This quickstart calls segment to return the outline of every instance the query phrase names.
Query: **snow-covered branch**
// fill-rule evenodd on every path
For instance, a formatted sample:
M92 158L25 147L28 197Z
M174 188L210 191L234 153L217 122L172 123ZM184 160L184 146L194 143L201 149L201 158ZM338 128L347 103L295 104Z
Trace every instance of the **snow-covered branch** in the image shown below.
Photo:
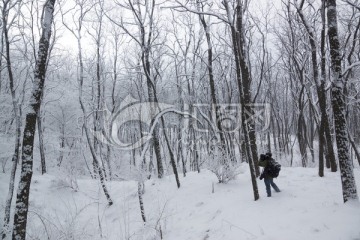
M173 9L180 12L189 12L194 13L200 15L206 15L215 17L224 22L228 24L230 24L230 22L225 18L221 15L217 13L213 12L208 12L210 11L204 12L194 9L190 8L186 5L180 2L181 1L177 1L175 2L179 5L165 6L161 8L163 9L167 9L165 8Z
M345 68L343 71L342 76L344 76L347 72L351 70L355 67L360 66L360 61L358 61L346 67Z

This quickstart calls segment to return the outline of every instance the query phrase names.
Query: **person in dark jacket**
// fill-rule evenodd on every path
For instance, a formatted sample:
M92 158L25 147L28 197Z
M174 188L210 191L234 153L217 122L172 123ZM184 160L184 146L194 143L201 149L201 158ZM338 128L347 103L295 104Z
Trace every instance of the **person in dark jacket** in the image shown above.
M264 167L264 168L260 176L260 180L264 179L264 182L266 187L267 197L271 197L271 187L273 187L276 192L280 192L280 190L277 185L273 182L273 177L270 176L268 170L269 170L268 166L270 161L274 159L272 159L272 155L271 153L268 153L264 154L260 154L260 157L259 166Z

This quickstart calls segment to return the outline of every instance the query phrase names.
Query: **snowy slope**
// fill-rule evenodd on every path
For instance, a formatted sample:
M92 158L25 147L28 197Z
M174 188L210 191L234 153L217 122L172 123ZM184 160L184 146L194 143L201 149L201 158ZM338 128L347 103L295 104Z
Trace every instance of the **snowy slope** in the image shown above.
M339 173L326 172L325 178L318 178L314 168L283 168L279 177L275 181L283 192L273 194L273 198L267 198L263 181L258 181L261 199L254 202L248 168L245 164L237 180L224 184L217 184L216 176L204 169L201 173L189 173L186 178L181 178L181 188L177 190L174 176L168 176L161 180L153 179L146 182L146 191L144 199L147 224L143 226L138 203L136 182L110 182L109 187L115 204L108 208L97 180L87 179L77 180L79 191L64 186L69 181L63 178L50 175L35 175L33 179L31 198L31 209L29 217L28 239L160 239L161 234L165 240L221 240L258 239L276 240L335 239L351 240L360 239L360 206L359 202L343 205ZM7 188L8 175L0 174L0 208L2 216ZM360 170L356 169L357 185L360 193ZM212 183L214 183L216 193L212 193Z

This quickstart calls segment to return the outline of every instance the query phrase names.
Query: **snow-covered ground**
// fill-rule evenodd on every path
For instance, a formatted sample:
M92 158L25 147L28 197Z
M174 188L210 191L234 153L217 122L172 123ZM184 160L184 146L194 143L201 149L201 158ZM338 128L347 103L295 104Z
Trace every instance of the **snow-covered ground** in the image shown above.
M175 240L239 240L243 239L306 240L336 239L351 240L360 239L360 202L343 204L341 192L340 174L327 172L324 178L317 177L317 168L283 168L279 177L275 181L283 192L273 194L272 198L267 198L263 181L258 180L261 199L254 202L248 166L244 164L237 179L226 184L218 184L214 174L206 170L199 173L189 173L186 178L181 177L181 188L177 190L174 176L168 176L163 179L151 179L145 183L146 189L144 200L147 222L144 226L141 217L137 194L137 183L132 181L109 183L110 192L114 202L114 206L108 207L97 180L87 179L77 179L79 190L75 191L68 186L70 181L64 177L49 175L34 175L31 190L31 208L29 214L28 239L121 239L158 239ZM4 204L8 185L8 175L0 173L0 224L3 219ZM355 168L358 189L360 193L360 170ZM213 182L215 192L211 193Z

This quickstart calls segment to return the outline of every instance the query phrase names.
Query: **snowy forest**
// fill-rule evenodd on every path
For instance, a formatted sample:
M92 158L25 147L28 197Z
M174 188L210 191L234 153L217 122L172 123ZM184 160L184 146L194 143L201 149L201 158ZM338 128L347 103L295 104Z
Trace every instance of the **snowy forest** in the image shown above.
M355 0L97 0L0 0L0 112L0 239L66 239L177 240L300 239L360 239L360 206L358 194L360 190L360 1ZM265 175L272 161L281 165L279 176ZM262 157L268 160L267 165L262 165Z

